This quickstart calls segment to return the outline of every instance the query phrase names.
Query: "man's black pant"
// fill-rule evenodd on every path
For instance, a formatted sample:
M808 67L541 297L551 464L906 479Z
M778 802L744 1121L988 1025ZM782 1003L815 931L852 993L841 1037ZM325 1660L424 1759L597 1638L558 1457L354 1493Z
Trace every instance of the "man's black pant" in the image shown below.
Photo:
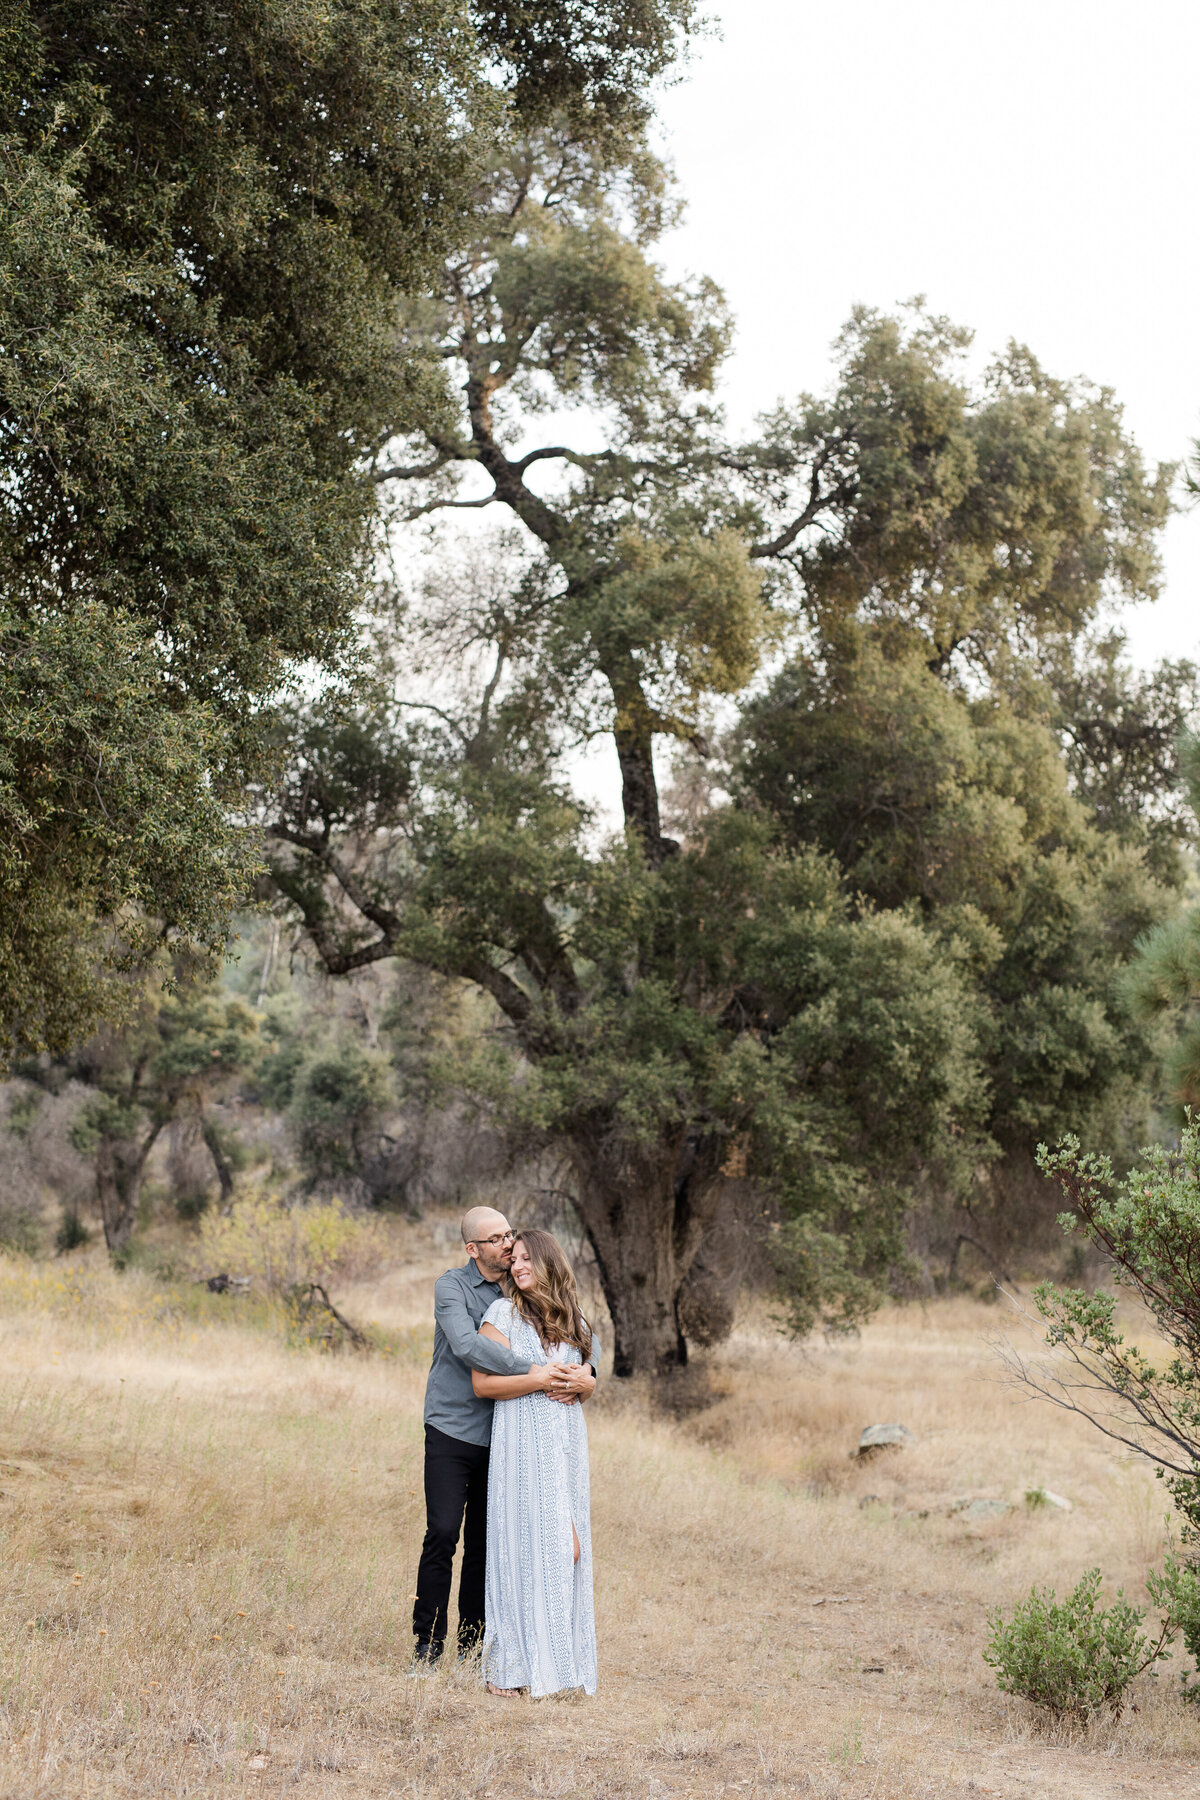
M426 1423L424 1473L427 1525L417 1577L413 1624L418 1644L443 1644L447 1633L453 1558L463 1528L464 1549L460 1579L458 1641L467 1650L482 1640L485 1614L486 1518L489 1447L458 1440Z

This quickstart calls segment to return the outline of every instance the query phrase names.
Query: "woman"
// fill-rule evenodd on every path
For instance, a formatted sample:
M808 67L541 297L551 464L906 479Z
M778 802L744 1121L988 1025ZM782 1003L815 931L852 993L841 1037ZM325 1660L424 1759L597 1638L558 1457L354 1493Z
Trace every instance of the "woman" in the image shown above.
M519 1391L537 1377L532 1366L529 1377L505 1377L471 1372L476 1395L495 1399L488 1483L486 1591L486 1628L482 1658L489 1692L508 1697L526 1688L534 1698L580 1688L590 1695L596 1691L596 1653L593 1608L587 1432L581 1405L557 1402L542 1391ZM526 1229L515 1236L510 1273L511 1295L488 1308L480 1330L535 1366L554 1361L577 1364L594 1360L594 1338L581 1312L573 1272L558 1242L547 1232Z

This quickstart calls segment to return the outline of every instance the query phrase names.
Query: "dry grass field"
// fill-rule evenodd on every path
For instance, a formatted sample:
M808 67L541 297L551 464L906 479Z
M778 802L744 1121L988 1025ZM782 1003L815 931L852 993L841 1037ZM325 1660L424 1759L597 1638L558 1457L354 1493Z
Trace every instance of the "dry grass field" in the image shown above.
M752 1316L712 1362L710 1403L667 1417L650 1391L606 1381L590 1409L601 1687L593 1702L489 1700L473 1667L446 1667L425 1681L407 1677L410 1597L421 1533L420 1420L431 1277L451 1259L445 1222L396 1228L396 1259L372 1282L338 1290L346 1310L389 1333L387 1354L331 1356L293 1349L247 1302L170 1291L135 1273L116 1278L92 1255L49 1266L0 1262L0 1794L13 1800L257 1794L412 1800L685 1796L1064 1796L1194 1796L1200 1787L1200 1716L1176 1698L1174 1670L1139 1683L1136 1711L1082 1733L1051 1729L996 1689L980 1656L988 1607L1024 1596L1033 1580L1067 1586L1093 1562L1135 1598L1163 1543L1163 1498L1153 1481L1066 1417L1012 1399L986 1342L1005 1325L999 1308L965 1300L887 1312L854 1343L795 1349ZM863 1425L896 1419L916 1432L918 1444L860 1465L850 1457ZM1029 1511L1021 1496L1039 1484L1070 1498L1072 1512ZM983 1496L1015 1503L1004 1517L972 1521L954 1502Z

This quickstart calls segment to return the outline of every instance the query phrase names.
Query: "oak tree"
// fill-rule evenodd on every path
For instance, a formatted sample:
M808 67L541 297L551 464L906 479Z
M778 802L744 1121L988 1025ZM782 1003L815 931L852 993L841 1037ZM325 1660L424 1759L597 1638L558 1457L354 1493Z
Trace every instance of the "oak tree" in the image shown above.
M381 457L375 472L402 520L500 508L518 528L525 558L508 579L491 546L458 583L445 576L415 602L370 694L331 703L298 725L291 764L270 823L273 871L332 973L403 955L490 994L507 1029L460 1078L564 1149L614 1321L618 1370L671 1368L685 1359L688 1284L727 1184L752 1171L825 1239L854 1235L860 1271L896 1256L904 1207L920 1183L966 1184L989 1151L983 1050L964 951L948 949L916 919L855 902L827 848L782 842L768 815L719 805L683 848L663 828L655 744L703 741L712 700L741 693L782 631L806 632L831 645L877 621L905 628L931 680L969 660L985 675L1028 638L1057 644L1083 629L1113 585L1141 594L1155 585L1154 533L1166 510L1166 478L1146 475L1109 396L1063 387L1015 350L972 392L958 369L963 336L938 319L857 313L845 333L834 395L777 410L748 444L730 444L711 396L730 325L711 283L669 283L649 253L671 210L664 172L648 156L585 141L555 121L497 158L481 191L473 243L446 264L440 301L410 320L459 379L458 416ZM621 775L624 834L600 846L571 784L571 747L604 734ZM468 672L458 689L421 666L421 637ZM575 411L581 431L535 437L541 415ZM844 1299L854 1307L856 1269L845 1269Z
M464 0L233 0L233 4L14 0L0 14L0 969L0 1054L77 1041L127 990L113 975L163 937L218 953L255 852L232 821L244 781L260 771L271 702L299 669L339 667L369 566L376 491L362 470L385 440L449 419L437 349L399 326L398 312L419 302L468 225L477 176L497 132L555 106L611 140L643 126L646 87L675 57L691 18L687 0L471 6Z

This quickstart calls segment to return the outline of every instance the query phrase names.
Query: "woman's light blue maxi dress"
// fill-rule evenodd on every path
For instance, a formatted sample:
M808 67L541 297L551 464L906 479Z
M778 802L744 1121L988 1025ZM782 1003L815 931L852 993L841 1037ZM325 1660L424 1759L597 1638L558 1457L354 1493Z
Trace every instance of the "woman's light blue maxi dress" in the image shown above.
M483 1654L484 1678L499 1688L527 1688L534 1698L577 1688L595 1694L597 1674L594 1617L587 1429L581 1404L566 1405L536 1393L494 1404L489 1471L487 1522L486 1625ZM534 1363L583 1361L578 1349L561 1345L547 1352L533 1327L520 1317L508 1299L496 1300L484 1318L508 1338L515 1355ZM578 1564L573 1560L572 1523L581 1545Z

